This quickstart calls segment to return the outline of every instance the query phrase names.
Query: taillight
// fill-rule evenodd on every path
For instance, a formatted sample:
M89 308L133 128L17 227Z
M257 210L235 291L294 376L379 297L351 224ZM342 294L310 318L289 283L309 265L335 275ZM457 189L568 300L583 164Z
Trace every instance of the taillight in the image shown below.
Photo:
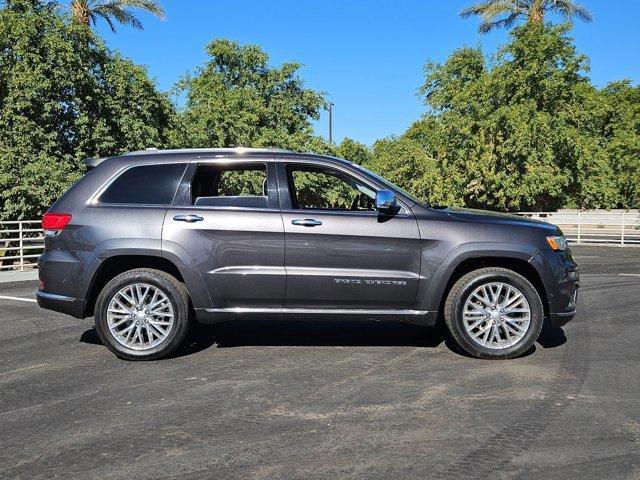
M72 214L62 213L44 213L42 221L42 225L45 235L56 235L60 233L68 224L72 218Z

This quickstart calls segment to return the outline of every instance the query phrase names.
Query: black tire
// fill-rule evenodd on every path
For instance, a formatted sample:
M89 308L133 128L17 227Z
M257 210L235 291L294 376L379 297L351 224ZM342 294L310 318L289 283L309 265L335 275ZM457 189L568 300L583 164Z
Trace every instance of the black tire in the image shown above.
M474 357L486 359L508 359L517 357L528 351L539 336L543 324L544 314L542 302L536 289L525 277L509 269L494 267L488 267L473 271L461 277L453 286L449 292L444 307L444 318L449 331L455 342L466 352ZM515 287L525 296L530 308L530 321L528 329L524 336L514 345L499 349L494 349L482 346L475 342L465 328L463 322L463 309L467 299L477 287L490 282L501 282Z
M100 293L96 301L95 314L95 328L102 343L118 357L122 359L139 361L160 359L169 355L182 343L188 333L191 320L191 311L188 294L185 285L169 274L159 270L142 268L127 271L115 277L107 283ZM144 350L135 350L119 343L109 329L107 322L107 310L110 302L114 295L124 287L136 283L142 283L149 284L159 289L167 296L173 309L174 323L167 337L157 346Z

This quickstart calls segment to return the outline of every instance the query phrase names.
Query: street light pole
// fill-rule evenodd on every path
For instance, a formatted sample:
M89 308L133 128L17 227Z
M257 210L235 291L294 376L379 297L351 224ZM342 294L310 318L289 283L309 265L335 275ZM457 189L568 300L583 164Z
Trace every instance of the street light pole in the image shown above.
M327 109L329 113L329 142L333 144L332 135L332 113L333 105L335 105L331 102L327 102Z

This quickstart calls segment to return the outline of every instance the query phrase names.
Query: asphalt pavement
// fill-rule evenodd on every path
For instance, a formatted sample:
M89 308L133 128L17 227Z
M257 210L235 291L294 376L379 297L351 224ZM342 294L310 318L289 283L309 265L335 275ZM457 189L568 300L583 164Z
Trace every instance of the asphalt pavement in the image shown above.
M0 285L0 478L214 479L408 479L447 478L546 479L640 479L640 248L573 247L582 269L578 317L561 330L545 329L535 347L523 358L506 361L484 361L466 357L452 347L442 330L394 323L241 321L194 331L187 346L171 359L139 363L120 361L98 342L92 319L80 320L39 309L34 300L35 281Z

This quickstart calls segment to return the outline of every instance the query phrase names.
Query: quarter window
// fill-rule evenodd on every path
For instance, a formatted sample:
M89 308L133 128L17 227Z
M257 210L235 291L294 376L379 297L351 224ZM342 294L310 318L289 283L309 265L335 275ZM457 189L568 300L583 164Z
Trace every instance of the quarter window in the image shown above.
M344 211L375 211L375 190L358 180L337 170L319 167L301 167L290 165L287 168L290 188L292 192L294 208L305 209L314 209Z
M165 205L171 204L186 166L182 163L171 164L143 165L129 168L116 178L99 197L99 202L111 204L132 204Z

